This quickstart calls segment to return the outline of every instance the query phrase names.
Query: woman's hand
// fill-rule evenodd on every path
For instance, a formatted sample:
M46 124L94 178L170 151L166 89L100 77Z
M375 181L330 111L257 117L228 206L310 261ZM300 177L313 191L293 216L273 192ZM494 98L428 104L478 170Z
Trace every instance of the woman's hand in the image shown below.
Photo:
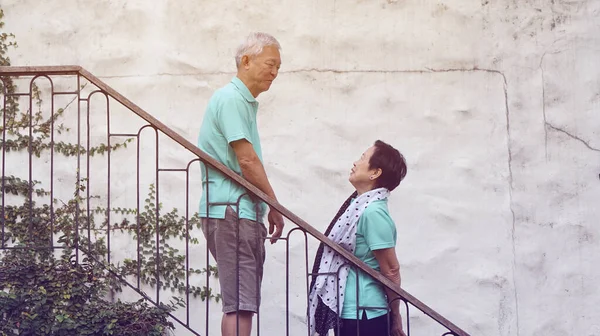
M395 314L392 319L392 323L390 333L391 336L406 336L406 335L403 330L402 325L402 319L399 313Z

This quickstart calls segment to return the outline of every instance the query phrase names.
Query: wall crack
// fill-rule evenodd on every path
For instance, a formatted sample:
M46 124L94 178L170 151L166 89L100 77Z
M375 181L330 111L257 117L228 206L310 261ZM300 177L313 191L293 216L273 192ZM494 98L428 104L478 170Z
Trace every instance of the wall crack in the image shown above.
M544 57L545 57L547 53L545 51L540 60L539 68L541 72L542 88L542 113L544 125L544 140L545 158L547 162L548 160L548 131L546 125L547 125L546 104L545 81L545 74L543 66Z
M509 207L512 218L511 236L513 260L512 261L512 273L514 289L515 312L516 316L516 335L520 336L519 313L518 288L516 278L517 259L516 252L516 215L513 206L513 198L514 180L512 168L512 154L511 143L510 112L508 94L508 86L507 79L504 73L494 70L489 70L486 69L482 71L501 74L503 81L503 85L505 101L506 130L507 136L508 169L509 175Z
M555 126L550 123L546 122L545 125L546 127L558 132L562 133L573 139L578 141L585 145L588 149L593 151L600 152L600 148L596 148L590 145L589 141L584 140L578 136L571 133L561 128Z
M424 69L392 69L388 70L384 69L352 69L316 68L303 68L288 70L283 70L278 73L283 74L289 74L315 72L320 73L348 74L359 73L379 73L383 74L404 73L424 74L431 73L456 72L487 72L501 75L506 83L505 75L500 71L492 69L488 69L475 67L471 68L444 68L438 69L425 67ZM197 71L199 72L178 73L160 72L162 73L146 74L118 75L110 75L98 76L98 78L110 79L111 78L122 78L145 77L159 77L163 76L174 77L199 76L206 75L235 75L236 71Z
M589 150L600 152L600 149L595 147L591 146L589 141L584 140L578 136L571 133L563 129L553 125L547 120L546 107L545 79L545 73L543 65L544 59L547 54L545 51L540 60L539 67L541 72L542 90L542 112L544 127L544 131L545 139L544 143L545 149L545 156L548 161L548 128L553 130L564 134L571 138L580 142L586 146ZM550 54L557 54L563 51L558 51L557 52L553 52Z

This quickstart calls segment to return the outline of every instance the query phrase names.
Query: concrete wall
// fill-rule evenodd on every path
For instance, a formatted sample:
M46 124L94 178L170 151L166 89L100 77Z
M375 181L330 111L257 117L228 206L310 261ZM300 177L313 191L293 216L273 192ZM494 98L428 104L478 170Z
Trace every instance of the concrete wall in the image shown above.
M391 198L391 210L399 231L397 251L401 263L404 288L473 335L600 335L600 269L600 180L600 0L489 0L253 1L75 1L2 0L9 32L15 32L20 47L10 53L14 65L81 65L194 143L208 97L234 75L233 49L246 32L257 30L273 33L284 47L282 72L270 91L260 96L259 120L266 168L282 203L318 228L323 230L345 197L353 190L346 179L352 163L376 138L387 140L402 151L410 164L406 180ZM268 245L267 273L263 294L266 298L261 318L262 334L277 335L282 331L284 244ZM303 279L300 272L292 275L292 335L303 334ZM175 186L183 185L181 175L162 179L166 205L182 207ZM439 331L428 319L415 313L411 321L414 335L427 335ZM167 166L183 166L190 157L167 151L160 160ZM127 203L128 183L113 186L115 198ZM303 265L300 240L292 245L292 263ZM192 313L199 327L204 316L202 303L194 303ZM218 309L212 306L212 333L217 331ZM198 194L189 202L195 210ZM126 249L126 238L116 242ZM198 261L205 257L198 246ZM125 110L118 121L129 118ZM317 247L311 243L311 257Z

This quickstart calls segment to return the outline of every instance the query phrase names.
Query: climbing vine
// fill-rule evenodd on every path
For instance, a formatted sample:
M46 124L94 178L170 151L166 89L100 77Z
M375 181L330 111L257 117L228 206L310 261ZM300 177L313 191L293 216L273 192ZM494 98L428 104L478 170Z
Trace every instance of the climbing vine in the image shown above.
M189 236L189 231L200 228L200 219L197 213L187 220L174 209L166 212L162 204L157 204L155 187L151 185L143 209L119 208L86 208L94 200L106 195L81 196L86 190L87 180L73 172L73 193L70 199L51 199L43 181L12 175L0 176L0 190L8 200L0 210L3 229L0 240L7 249L0 250L0 335L163 335L175 327L168 319L168 313L184 305L184 300L178 296L188 293L203 300L221 299L205 286L186 286L185 280L186 274L207 274L214 277L218 276L215 266L199 269L186 269L184 256L168 242L189 240L190 244L197 244L198 240ZM0 92L5 92L5 105L0 107L0 135L0 147L6 158L22 153L43 159L43 155L53 150L54 156L73 157L80 155L100 156L110 151L124 150L133 139L109 145L103 144L87 149L80 145L64 141L52 141L51 132L66 134L71 131L64 123L66 106L44 116L40 89L32 84L33 111L22 110L16 97L10 94L17 92L17 86L11 77L2 77L0 83ZM122 278L139 276L140 283L163 290L171 290L175 296L167 303L155 307L142 300L135 302L110 301L105 298L111 291L121 292L123 285ZM102 233L108 228L108 213L120 215L120 221L111 224L111 229L128 234L140 243L140 259L125 259L122 263L108 264L106 240ZM9 66L11 62L8 56L9 49L18 47L14 35L2 32L0 36L0 65ZM0 7L0 29L4 30L4 13ZM51 249L57 245L63 245L63 249ZM155 242L158 227L160 240ZM156 257L157 242L161 246Z

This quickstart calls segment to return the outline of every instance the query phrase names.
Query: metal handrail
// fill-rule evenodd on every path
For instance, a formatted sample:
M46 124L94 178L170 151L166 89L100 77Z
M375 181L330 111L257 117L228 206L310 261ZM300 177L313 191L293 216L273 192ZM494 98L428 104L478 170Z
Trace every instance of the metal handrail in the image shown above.
M103 92L117 101L146 121L156 129L160 131L198 157L201 161L218 170L223 174L245 188L306 232L344 257L352 264L375 279L387 288L391 290L425 314L445 327L453 334L457 336L469 336L469 334L412 295L400 288L387 278L329 239L322 233L278 202L267 195L255 186L236 173L201 150L195 145L132 102L94 75L80 66L0 66L0 76L63 75L80 75L96 86Z

